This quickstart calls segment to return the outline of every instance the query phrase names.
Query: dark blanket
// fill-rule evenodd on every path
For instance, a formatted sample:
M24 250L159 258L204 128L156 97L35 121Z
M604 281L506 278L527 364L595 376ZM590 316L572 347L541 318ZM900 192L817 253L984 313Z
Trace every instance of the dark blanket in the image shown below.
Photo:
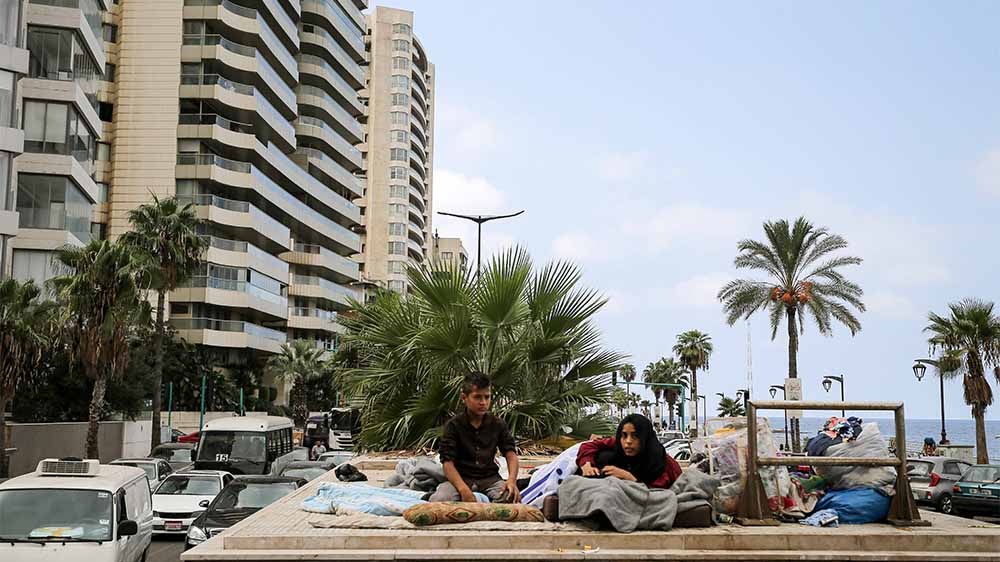
M627 481L612 477L604 478L587 478L579 476L568 476L558 488L560 520L589 519L602 514L617 532L631 532L637 530L668 530L672 528L677 511L677 495L670 490L647 488L645 484Z

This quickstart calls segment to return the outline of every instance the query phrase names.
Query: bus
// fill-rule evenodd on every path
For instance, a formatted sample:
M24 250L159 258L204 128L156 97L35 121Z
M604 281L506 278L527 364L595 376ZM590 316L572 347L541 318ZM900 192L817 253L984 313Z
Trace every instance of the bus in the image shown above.
M194 470L221 470L236 475L265 475L277 473L283 465L294 459L292 438L293 422L289 418L270 416L249 416L216 419L205 423L201 430L194 466Z

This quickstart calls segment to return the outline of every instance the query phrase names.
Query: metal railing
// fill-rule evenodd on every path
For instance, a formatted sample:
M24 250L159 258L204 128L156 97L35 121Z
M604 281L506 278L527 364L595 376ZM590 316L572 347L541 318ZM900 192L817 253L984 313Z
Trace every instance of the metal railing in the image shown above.
M254 86L233 81L217 74L183 74L181 77L181 85L217 85L225 89L233 92L251 96L255 94L255 90Z
M287 341L287 333L247 322L239 321L222 320L207 318L172 318L169 323L179 330L208 330L243 333L283 343Z
M234 121L213 113L199 113L197 114L180 114L179 123L183 125L216 125L228 130L239 133L248 134L254 134L254 126L250 124Z
M183 35L182 41L182 45L187 46L220 46L229 51L244 56L255 58L257 52L256 48L238 43L221 36L222 35L206 34L201 35L195 34Z
M242 173L249 173L251 168L249 162L242 162L229 159L214 154L198 153L181 153L177 155L177 165L214 165L232 171Z
M352 144L342 137L340 133L323 120L315 117L303 115L298 117L297 123L321 128L333 138L325 139L344 153L352 157L357 158L359 162L362 156L361 151L352 145Z
M929 526L930 522L921 519L915 503L906 473L906 449L904 403L858 402L829 402L784 400L760 401L748 400L746 404L748 441L748 482L741 498L737 514L737 522L744 525L771 525L776 524L770 516L765 493L758 472L758 466L845 466L892 467L896 469L895 493L892 499L887 520L895 526ZM897 445L896 456L891 458L787 456L783 457L759 457L757 442L757 410L846 410L893 411Z

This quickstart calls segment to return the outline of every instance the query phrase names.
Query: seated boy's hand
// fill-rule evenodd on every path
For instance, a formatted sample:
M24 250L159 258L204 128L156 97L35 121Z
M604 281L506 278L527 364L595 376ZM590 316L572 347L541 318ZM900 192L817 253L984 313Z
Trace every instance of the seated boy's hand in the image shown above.
M604 475L609 476L615 477L623 480L632 481L638 480L629 472L623 469L613 466L606 466L602 471Z
M516 481L511 480L506 482L504 493L507 499L507 503L520 503L521 499L521 496L517 486Z
M593 466L589 462L584 464L581 468L582 474L585 477L595 477L600 476L601 472L599 469Z
M477 500L473 492L468 488L460 491L461 501L468 503L477 503Z

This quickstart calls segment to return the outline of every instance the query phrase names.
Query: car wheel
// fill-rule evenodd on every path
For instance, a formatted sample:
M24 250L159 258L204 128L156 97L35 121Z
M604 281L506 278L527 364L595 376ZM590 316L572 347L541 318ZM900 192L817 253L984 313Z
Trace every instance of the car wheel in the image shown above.
M940 499L938 506L938 510L943 513L950 515L955 515L955 512L951 496L946 494Z

